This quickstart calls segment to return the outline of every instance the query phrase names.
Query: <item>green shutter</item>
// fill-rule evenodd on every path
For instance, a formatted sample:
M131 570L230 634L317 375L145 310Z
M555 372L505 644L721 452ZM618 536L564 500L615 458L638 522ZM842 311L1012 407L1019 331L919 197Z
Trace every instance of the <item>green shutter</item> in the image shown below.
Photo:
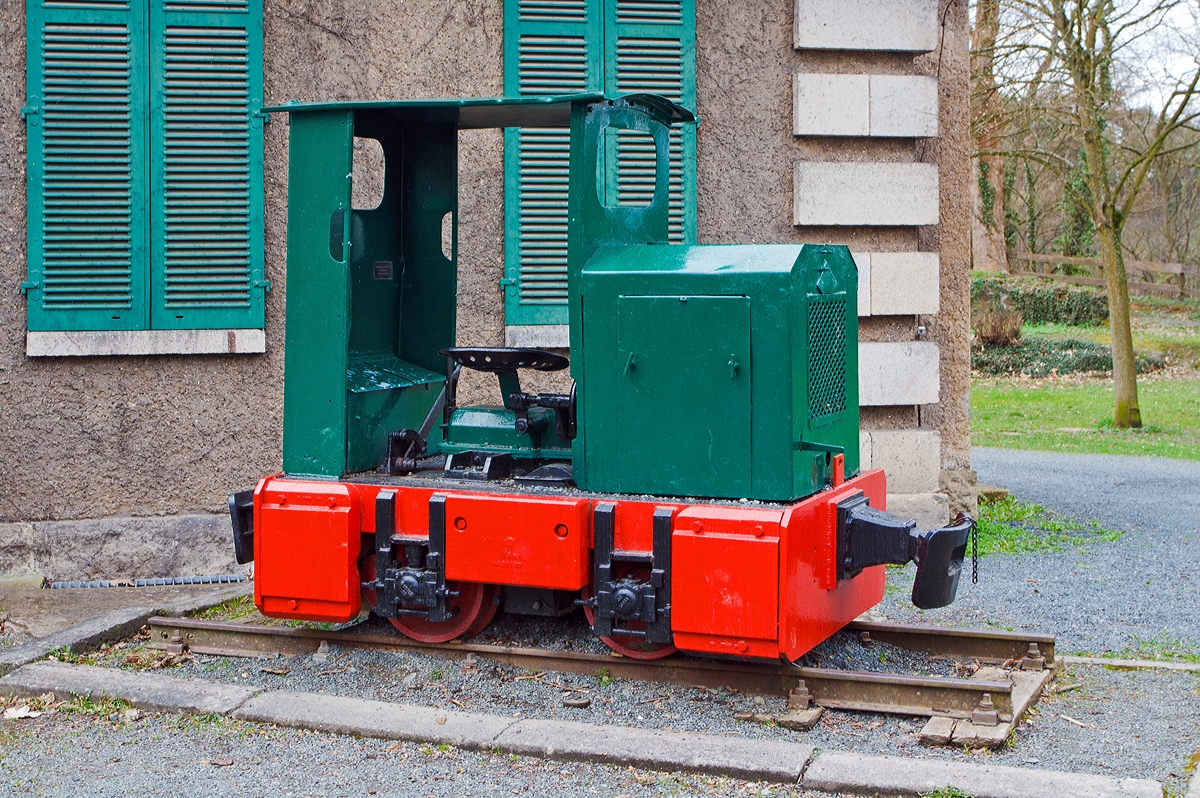
M567 203L569 154L569 133L564 129L511 129L506 132L506 321L510 325L567 323ZM505 93L509 96L558 95L602 90L601 0L506 0L505 29Z
M152 326L157 329L262 328L264 319L262 153L262 118L258 115L262 94L262 0L150 0L150 31L152 88L151 113L153 226L152 241Z
M647 92L664 96L690 109L695 109L695 21L694 0L605 0L605 91L608 95ZM694 125L674 126L670 133L670 240L674 243L694 243L696 236L695 185L696 140ZM616 146L617 153L615 173L618 202L645 205L653 195L655 154L652 140L643 135L618 132Z
M26 0L27 32L28 230L28 330L100 330L143 329L147 326L146 283L147 212L144 184L140 180L146 161L144 54L145 14L142 4L120 0Z
M695 109L695 0L505 0L505 91L509 96L598 91L611 95L644 92L660 94ZM568 135L565 131L511 130L506 133L506 324L567 324L566 254ZM694 125L671 131L670 240L682 244L696 241L695 179L696 137ZM608 192L615 186L619 203L643 204L653 192L653 145L643 137L618 133L608 171Z

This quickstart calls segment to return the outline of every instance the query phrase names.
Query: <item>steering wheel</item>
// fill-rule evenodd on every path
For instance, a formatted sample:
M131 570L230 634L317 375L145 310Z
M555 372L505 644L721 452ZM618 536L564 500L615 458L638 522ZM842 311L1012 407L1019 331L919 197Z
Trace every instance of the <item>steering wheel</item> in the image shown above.
M471 348L455 347L440 350L439 355L448 357L457 364L477 371L494 373L509 372L519 369L531 369L539 371L557 371L569 367L569 359L563 355L532 348Z

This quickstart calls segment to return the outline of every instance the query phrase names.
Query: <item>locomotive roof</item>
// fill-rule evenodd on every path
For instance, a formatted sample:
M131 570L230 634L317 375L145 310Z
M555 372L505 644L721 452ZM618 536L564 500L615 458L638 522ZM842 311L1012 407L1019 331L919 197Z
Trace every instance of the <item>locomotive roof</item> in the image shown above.
M650 107L657 111L666 124L697 121L691 111L661 96L643 93L607 98L601 94L576 94L540 97L458 98L300 103L295 101L262 109L266 112L297 113L339 110L377 111L386 116L407 117L429 116L444 121L449 114L454 114L460 129L515 127L567 127L570 123L570 111L573 104L581 102L591 103L609 99L622 99Z
M796 266L805 244L722 244L690 245L668 244L639 244L641 245L600 246L582 269L586 272L647 272L734 273L790 273Z

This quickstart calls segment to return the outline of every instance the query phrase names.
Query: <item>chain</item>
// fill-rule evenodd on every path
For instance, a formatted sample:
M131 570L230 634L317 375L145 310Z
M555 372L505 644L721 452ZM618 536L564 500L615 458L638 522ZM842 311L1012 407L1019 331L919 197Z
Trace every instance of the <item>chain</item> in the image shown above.
M978 526L976 521L972 518L971 523L972 551L972 584L978 584Z

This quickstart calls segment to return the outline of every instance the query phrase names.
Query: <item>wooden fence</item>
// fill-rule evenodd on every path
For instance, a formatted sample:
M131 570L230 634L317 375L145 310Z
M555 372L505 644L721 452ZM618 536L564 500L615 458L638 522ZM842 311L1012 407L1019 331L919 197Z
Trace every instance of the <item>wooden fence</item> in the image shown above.
M1124 262L1131 292L1163 296L1171 298L1200 298L1200 268L1192 267L1181 264L1166 264L1132 260ZM1073 284L1104 287L1104 278L1060 274L1035 270L1038 264L1053 266L1064 265L1075 265L1089 268L1103 274L1103 263L1101 259L1048 254L1024 254L1009 254L1009 261L1029 264L1034 268L1013 270L1017 274L1028 274L1055 281ZM1164 275L1163 282L1154 281L1156 275ZM1141 281L1132 279L1141 276Z

